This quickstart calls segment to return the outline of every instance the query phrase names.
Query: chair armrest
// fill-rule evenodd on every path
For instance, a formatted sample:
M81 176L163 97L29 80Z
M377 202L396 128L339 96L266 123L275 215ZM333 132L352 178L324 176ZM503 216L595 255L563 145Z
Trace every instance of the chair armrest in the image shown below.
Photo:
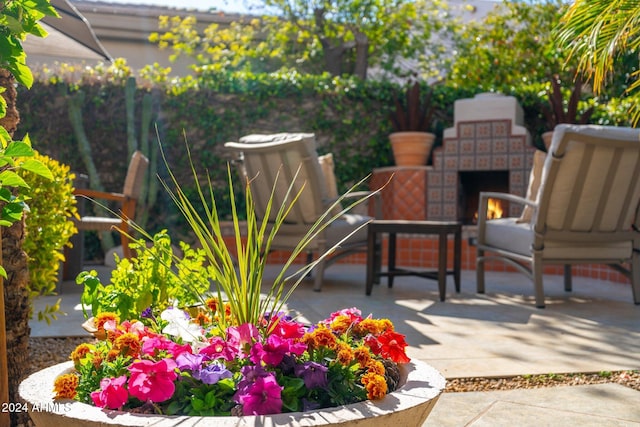
M73 194L77 196L84 196L88 198L97 199L109 200L123 202L128 198L124 194L118 193L107 192L89 189L76 189Z
M510 202L514 202L523 205L528 205L533 207L537 207L537 203L533 201L520 196L508 193L494 192L481 192L479 206L487 206L488 199L497 199L506 201Z

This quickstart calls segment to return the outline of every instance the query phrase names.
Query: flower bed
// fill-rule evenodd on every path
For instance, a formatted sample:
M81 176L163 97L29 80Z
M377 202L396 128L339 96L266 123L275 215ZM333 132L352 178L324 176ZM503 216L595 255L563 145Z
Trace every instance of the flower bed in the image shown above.
M342 310L310 328L283 315L265 316L258 325L248 323L238 326L221 327L221 322L211 317L216 311L217 300L208 299L208 309L194 308L190 312L174 307L162 311L157 317L148 310L140 320L120 322L114 313L100 313L90 324L90 330L101 340L96 344L80 344L71 355L76 370L55 379L56 399L73 399L102 408L171 415L213 416L228 415L260 415L314 410L368 400L378 400L396 389L400 378L398 365L410 362L405 353L406 342L403 335L396 333L391 322L386 319L363 318L357 309Z

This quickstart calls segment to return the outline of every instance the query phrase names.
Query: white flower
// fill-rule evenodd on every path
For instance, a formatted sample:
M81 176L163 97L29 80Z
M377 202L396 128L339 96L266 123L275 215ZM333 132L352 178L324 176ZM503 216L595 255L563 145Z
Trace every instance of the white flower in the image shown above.
M182 310L173 307L165 310L161 313L161 319L169 322L162 331L162 333L181 338L182 341L191 343L198 340L203 337L203 331L201 327L190 321L188 314Z

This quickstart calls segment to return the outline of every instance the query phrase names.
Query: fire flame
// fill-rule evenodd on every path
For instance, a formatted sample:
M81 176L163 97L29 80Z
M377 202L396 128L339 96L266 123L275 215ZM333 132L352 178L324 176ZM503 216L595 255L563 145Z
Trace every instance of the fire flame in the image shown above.
M502 218L504 214L504 210L501 201L491 198L489 198L487 202L487 219L495 219ZM477 222L478 216L477 211L474 217L474 221Z
M488 201L487 218L489 219L493 219L502 218L503 216L503 209L500 201L493 199L490 198Z

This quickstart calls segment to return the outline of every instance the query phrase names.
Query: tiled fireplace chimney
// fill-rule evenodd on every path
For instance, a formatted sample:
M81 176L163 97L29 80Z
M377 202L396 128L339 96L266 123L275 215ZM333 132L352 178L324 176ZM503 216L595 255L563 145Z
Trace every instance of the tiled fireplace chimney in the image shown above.
M461 184L463 173L479 172L472 177L480 190L494 190L503 191L522 196L526 194L527 183L535 149L531 144L531 138L524 124L522 108L514 97L495 94L481 94L469 99L457 100L454 105L454 127L446 129L443 136L443 145L433 152L433 170L429 172L427 200L429 220L464 220L465 197L473 197L477 209L477 194L469 194ZM502 188L496 186L495 179L490 179L488 174L483 178L483 173L503 171L507 181ZM513 205L510 209L510 216L520 215L520 207Z

